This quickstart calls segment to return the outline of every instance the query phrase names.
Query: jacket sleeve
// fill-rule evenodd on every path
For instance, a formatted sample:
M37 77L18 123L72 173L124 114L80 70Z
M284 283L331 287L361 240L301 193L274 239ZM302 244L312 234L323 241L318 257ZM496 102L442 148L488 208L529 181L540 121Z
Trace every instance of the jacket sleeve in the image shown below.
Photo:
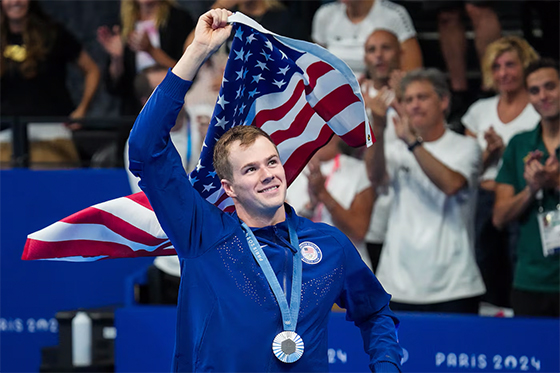
M361 332L366 353L371 357L369 366L372 372L399 372L403 349L399 346L397 332L399 321L389 307L390 296L383 288L375 276L362 260L350 241L346 239L347 243L345 249L345 277L342 294L337 302L342 308L346 308L347 312L346 317L348 321L353 321Z
M202 250L212 247L221 238L231 230L227 224L231 218L202 198L192 186L182 164L180 156L170 139L169 134L184 103L184 96L192 83L181 79L169 71L166 77L154 91L137 118L129 138L129 148L130 170L134 175L140 177L139 187L145 192L161 226L173 244L180 257L193 257L202 254Z

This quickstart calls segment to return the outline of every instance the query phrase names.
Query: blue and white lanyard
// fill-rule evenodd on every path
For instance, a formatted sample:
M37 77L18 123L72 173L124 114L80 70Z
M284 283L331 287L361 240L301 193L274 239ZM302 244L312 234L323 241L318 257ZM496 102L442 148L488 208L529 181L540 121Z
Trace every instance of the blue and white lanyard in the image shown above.
M263 271L264 275L276 298L279 305L282 316L284 331L295 331L297 324L300 305L302 278L302 268L301 253L299 249L299 242L295 231L288 220L288 226L291 245L296 249L293 260L293 271L290 306L288 305L286 296L283 291L266 255L260 246L252 230L242 221L242 227L245 232L247 241L251 251L255 259Z

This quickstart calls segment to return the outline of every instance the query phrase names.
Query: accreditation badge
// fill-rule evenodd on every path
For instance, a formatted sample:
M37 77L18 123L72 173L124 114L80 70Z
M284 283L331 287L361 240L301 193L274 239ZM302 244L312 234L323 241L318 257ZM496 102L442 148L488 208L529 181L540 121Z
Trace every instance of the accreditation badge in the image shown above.
M537 216L543 251L543 255L546 257L560 253L560 210L556 210L539 212Z
M285 363L292 363L296 361L303 355L304 351L304 344L302 338L296 333L292 331L283 331L276 336L273 341L272 345L272 349L275 356L281 361Z

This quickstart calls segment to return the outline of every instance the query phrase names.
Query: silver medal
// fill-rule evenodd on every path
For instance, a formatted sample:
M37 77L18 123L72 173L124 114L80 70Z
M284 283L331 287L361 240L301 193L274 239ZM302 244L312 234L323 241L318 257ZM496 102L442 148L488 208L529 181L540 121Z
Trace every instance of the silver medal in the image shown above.
M290 331L283 331L276 336L273 341L272 345L272 349L275 356L281 361L285 363L292 363L296 361L303 355L304 351L304 343L301 337L297 333Z

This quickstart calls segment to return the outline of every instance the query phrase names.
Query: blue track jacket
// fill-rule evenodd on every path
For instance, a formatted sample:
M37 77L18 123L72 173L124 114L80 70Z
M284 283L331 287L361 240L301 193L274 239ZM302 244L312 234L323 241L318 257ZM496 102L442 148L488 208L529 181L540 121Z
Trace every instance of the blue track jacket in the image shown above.
M301 336L305 344L305 352L298 362L290 364L280 362L272 353L272 340L282 329L282 319L278 304L259 266L253 258L237 215L225 213L202 198L190 183L179 156L168 135L184 102L184 97L191 84L170 73L154 92L138 117L130 136L130 170L142 179L139 184L148 197L161 225L176 249L182 268L173 372L263 372L267 371L328 372L327 345L327 324L333 303L347 309L347 319L359 327L363 337L365 351L370 355L370 368L375 371L394 372L400 367L401 351L397 341L396 328L399 322L387 305L390 298L373 274L363 262L350 240L336 228L297 216L291 207L287 206L287 218L294 223L300 243L307 241L319 246L323 258L316 264L303 263L301 304L296 332ZM287 225L286 221L276 225L253 230L283 288L290 290L291 286L293 249L290 249Z

